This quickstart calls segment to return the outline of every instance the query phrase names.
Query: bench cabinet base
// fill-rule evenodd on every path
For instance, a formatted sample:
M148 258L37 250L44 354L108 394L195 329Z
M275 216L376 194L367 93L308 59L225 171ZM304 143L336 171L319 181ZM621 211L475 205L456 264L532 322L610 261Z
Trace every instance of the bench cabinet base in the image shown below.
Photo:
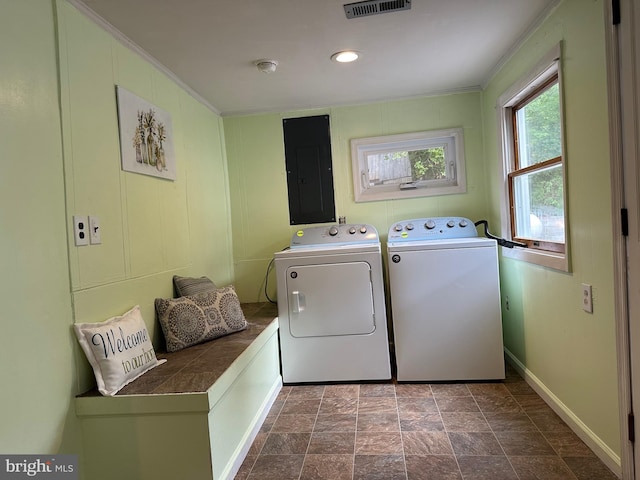
M277 324L275 319L229 367L206 392L115 396L111 397L76 397L76 412L81 421L84 444L83 476L88 480L134 479L139 480L174 480L180 478L195 480L215 480L232 479L237 472L282 386L279 366Z

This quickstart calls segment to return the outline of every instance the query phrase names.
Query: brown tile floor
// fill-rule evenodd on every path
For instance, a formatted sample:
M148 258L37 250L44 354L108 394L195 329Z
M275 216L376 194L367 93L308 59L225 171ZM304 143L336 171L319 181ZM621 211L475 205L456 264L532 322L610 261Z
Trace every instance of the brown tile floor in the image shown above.
M506 381L499 383L440 384L354 384L287 386L283 387L236 478L240 480L390 480L491 479L607 480L617 478L513 370L508 367Z

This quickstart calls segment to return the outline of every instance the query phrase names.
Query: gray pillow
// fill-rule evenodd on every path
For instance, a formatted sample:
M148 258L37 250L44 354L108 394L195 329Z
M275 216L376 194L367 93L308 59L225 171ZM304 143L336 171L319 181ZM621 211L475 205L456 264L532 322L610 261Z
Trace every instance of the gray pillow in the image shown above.
M208 278L204 276L198 278L190 277L181 277L177 275L173 277L173 283L178 297L185 296L208 292L217 289L216 285Z
M233 286L229 286L224 288L198 294L172 299L155 299L155 307L157 316L165 337L167 352L173 352L247 328L247 322L242 311L239 300Z

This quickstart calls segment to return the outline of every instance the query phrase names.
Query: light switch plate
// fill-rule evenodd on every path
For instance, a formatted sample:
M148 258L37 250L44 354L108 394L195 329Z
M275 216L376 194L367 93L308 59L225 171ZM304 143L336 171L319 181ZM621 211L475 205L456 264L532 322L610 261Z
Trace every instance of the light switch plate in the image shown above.
M583 283L581 286L582 290L582 306L583 310L589 313L593 313L592 285Z
M98 217L94 216L88 216L89 224L89 235L91 245L101 244L101 230L100 221Z

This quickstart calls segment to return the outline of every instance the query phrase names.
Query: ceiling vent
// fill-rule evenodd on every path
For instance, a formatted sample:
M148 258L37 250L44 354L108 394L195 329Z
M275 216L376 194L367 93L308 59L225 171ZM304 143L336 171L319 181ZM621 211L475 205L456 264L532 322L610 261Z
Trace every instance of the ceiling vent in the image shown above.
M411 7L411 0L370 0L360 2L347 4L343 5L347 19L393 12L401 10L409 10Z

